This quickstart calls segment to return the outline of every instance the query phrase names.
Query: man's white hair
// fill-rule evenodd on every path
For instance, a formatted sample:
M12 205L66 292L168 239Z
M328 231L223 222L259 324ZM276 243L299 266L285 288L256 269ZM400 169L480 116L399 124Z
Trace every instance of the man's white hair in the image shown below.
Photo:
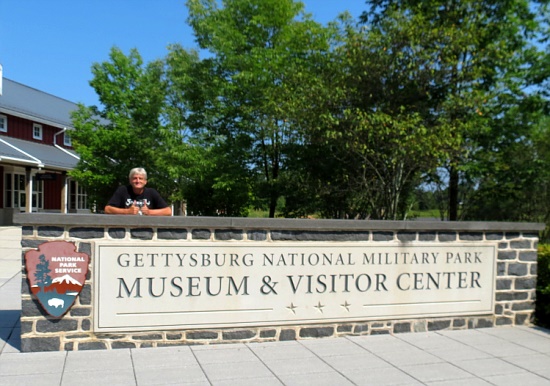
M132 168L129 174L129 179L133 179L131 178L136 174L143 175L146 181L147 179L147 173L145 169L143 168L138 167L138 168Z

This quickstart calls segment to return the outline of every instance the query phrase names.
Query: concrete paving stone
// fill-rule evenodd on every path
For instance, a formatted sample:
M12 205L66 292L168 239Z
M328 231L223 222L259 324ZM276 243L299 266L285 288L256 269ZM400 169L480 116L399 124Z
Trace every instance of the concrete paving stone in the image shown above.
M440 334L448 337L451 339L464 344L472 346L487 344L491 344L502 340L486 333L480 332L485 329L469 329L467 330L442 330L437 332Z
M6 343L2 349L1 353L4 354L19 354L20 352L20 341L19 339L19 343L13 343L11 340L7 342Z
M6 344L2 350L2 353L19 353L20 351L21 346L20 327L16 327L18 328L14 328L13 332L9 338L6 342Z
M118 369L99 370L89 371L64 371L61 383L62 386L72 386L76 385L81 386L95 386L99 385L120 386L133 386L137 385L133 369L130 367L122 366Z
M11 334L13 329L10 325L10 327L2 327L0 322L0 340L6 342L9 337ZM1 317L1 313L0 315Z
M426 364L443 362L443 359L429 353L416 348L409 348L402 351L376 353L379 357L399 367L401 366L414 365Z
M238 379L238 383L235 380L217 380L207 384L209 385L216 386L234 386L237 384L240 386L259 386L257 385L266 386L280 386L284 384L275 377L264 377L266 378Z
M201 382L192 382L176 383L176 385L178 385L182 384L186 386L210 386L213 384L207 381L203 381ZM146 384L140 383L136 385L139 386L149 386Z
M538 352L515 344L504 341L499 342L494 342L491 344L481 344L474 347L478 350L489 354L496 357L502 358L510 356L525 355L532 355Z
M22 265L19 256L12 258L8 256L4 256L0 262L0 276L5 279L11 279L15 273L21 270Z
M59 386L61 383L62 373L43 373L41 374L26 374L16 375L0 376L0 386Z
M10 284L6 284L1 290L0 303L0 312L2 313L7 312L11 312L15 313L20 314L21 310L21 290L19 289L9 290ZM7 287L7 289L4 288Z
M515 329L518 329L528 331L531 333L542 336L548 338L549 338L550 334L550 329L546 329L538 326L516 326Z
M530 338L526 338L523 342L515 341L511 342L522 348L530 350L534 352L545 354L550 354L550 340L545 340L538 337L534 337ZM509 355L514 356L511 352Z
M2 306L2 310L21 310L21 290L20 286L16 286L12 284L12 280L11 280L3 286L2 291L2 296L6 301Z
M273 376L272 372L262 363L258 361L259 362L243 362L241 363L237 362L229 364L217 363L205 364L201 364L202 369L210 381L247 379L256 378L267 378Z
M550 369L550 356L543 354L535 354L531 355L511 356L502 359L506 362L512 364L521 368L528 371L538 372L538 371Z
M15 272L10 275L8 280L1 287L3 296L6 296L6 294L20 294L21 284L21 268L22 267L18 266Z
M381 369L387 367L393 367L388 362L368 352L366 353L344 356L331 356L323 357L323 360L338 371L345 372L357 369Z
M296 341L292 341L292 343L285 342L281 342L286 344L277 344L280 342L253 343L248 344L248 346L262 361L273 359L307 358L316 356L311 351Z
M449 380L459 380L473 377L470 373L449 363L433 363L435 364L411 366L404 366L399 368L408 374L412 377L422 382L422 383Z
M487 331L487 334L504 339L509 342L511 342L523 347L539 352L546 353L546 352L550 353L550 332L544 335L533 333L534 330L526 330L510 328L500 328Z
M98 371L106 371L124 368L132 368L132 362L130 349L118 349L116 350L97 350L71 351L67 352L67 355L65 367L65 372Z
M0 329L1 333L0 334L0 354L7 353L20 353L20 327L14 328L9 328L5 327ZM16 347L13 345L19 343Z
M138 385L153 385L176 384L208 384L208 380L199 365L197 363L195 366L185 367L175 366L153 367L144 367L136 365L134 367L135 376Z
M523 340L533 335L532 329L526 330L510 326L503 326L497 329L493 328L494 329L487 329L482 332L489 335L499 337L511 341Z
M482 378L494 385L503 386L516 386L520 385L539 386L550 386L550 379L541 377L535 374L527 372L522 372L522 373L502 375L498 375L486 377Z
M21 311L21 291L19 290L15 291L14 289L13 293L8 293L7 290L1 289L0 301L3 303L0 303L0 312L7 311ZM7 283L4 287L9 286Z
M20 295L14 300L19 300L20 302L21 288L21 274L19 271L8 280L2 287L2 296L7 297L14 295Z
M0 362L0 377L10 375L37 374L60 373L63 371L66 358L66 352L38 352L36 353L27 353L23 354L19 353L9 354L2 354Z
M465 345L435 332L428 332L426 333L405 333L396 335L399 339L424 350L434 350L441 349L458 348L465 347Z
M533 371L532 372L537 375L550 380L550 366L549 368L541 369Z
M242 345L237 347L224 349L202 350L192 350L197 359L202 363L222 363L245 362L252 362L259 361L258 357L254 353L251 349L244 345Z
M491 386L492 384L482 379L474 377L466 378L458 380L448 380L431 382L427 382L424 384L431 386Z
M347 379L357 385L364 386L373 386L406 385L410 386L417 385L422 385L422 383L399 369L394 367L389 368L385 368L381 370L377 369L356 370L345 373Z
M185 367L198 366L197 359L189 346L180 346L172 348L153 348L131 349L131 354L132 362L135 368L162 368L172 366Z
M476 359L492 358L493 357L489 354L469 346L463 345L459 347L451 347L447 349L443 348L442 349L430 350L428 352L433 355L451 363L456 361Z
M485 377L493 375L499 375L520 373L525 371L524 369L498 358L483 358L485 359L480 359L461 361L454 362L455 365L476 376L481 377Z
M3 328L12 328L16 325L18 324L20 318L21 312L20 310L0 310L0 329Z
M299 343L307 348L315 354L322 357L333 356L339 356L360 355L367 352L365 349L352 341L345 339L314 339L310 340L306 340L298 341Z
M326 373L304 374L285 374L280 376L281 379L285 386L308 386L312 385L319 386L324 386L322 385L330 386L339 385L337 386L353 385L354 383L341 374L335 372L331 373Z
M214 344L196 345L192 346L193 351L202 351L223 350L234 349L246 347L247 343L225 343L221 344ZM293 342L269 342L272 343L295 343Z
M278 375L285 374L303 374L324 373L335 372L336 370L322 360L316 357L310 357L312 358L290 359L286 359L268 360L264 362L274 374Z
M21 295L20 291L18 291L12 295L10 295L7 298L3 296L0 300L1 304L0 314L6 312L13 312L20 316L21 312Z
M369 336L347 337L352 341L358 344L368 350L372 352L378 353L387 352L402 351L413 347L412 345L391 335L375 335L373 336Z

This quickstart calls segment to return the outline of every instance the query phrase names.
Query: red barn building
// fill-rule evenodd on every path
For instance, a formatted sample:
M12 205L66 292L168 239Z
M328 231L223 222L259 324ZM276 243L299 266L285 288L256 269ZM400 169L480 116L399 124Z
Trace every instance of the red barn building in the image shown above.
M0 71L0 225L11 225L13 213L21 211L30 212L56 212L60 213L79 212L89 212L86 193L77 182L67 176L67 172L75 167L79 159L71 145L70 133L73 129L71 121L71 112L77 109L76 104L11 80L1 77Z

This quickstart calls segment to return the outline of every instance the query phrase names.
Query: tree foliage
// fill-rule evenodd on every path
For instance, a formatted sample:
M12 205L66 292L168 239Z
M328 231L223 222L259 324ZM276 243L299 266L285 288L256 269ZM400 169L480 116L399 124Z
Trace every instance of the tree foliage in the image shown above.
M311 96L319 87L315 68L329 48L328 40L330 32L311 20L309 16L303 13L303 4L289 0L228 0L221 2L190 0L188 4L190 13L189 22L194 29L200 47L210 51L213 56L208 59L210 82L205 85L209 91L202 108L203 120L212 123L209 130L231 145L225 150L242 149L235 157L243 162L243 174L250 174L251 185L257 202L264 202L269 209L269 216L274 218L277 201L284 191L282 183L292 149L304 140L298 118L311 108Z
M324 27L311 19L300 2L289 0L188 0L189 20L201 53L172 44L165 58L144 64L136 49L125 55L114 47L107 62L94 64L92 84L103 106L80 107L74 118L76 130L72 138L82 160L71 175L84 184L100 208L119 183L125 183L130 167L143 166L150 172L150 182L173 202L187 201L189 214L245 216L251 206L267 208L271 217L278 213L291 217L317 215L334 218L405 219L420 191L435 187L430 199L437 203L445 219L550 221L548 194L549 168L548 82L550 75L550 53L548 46L547 0L476 1L472 0L368 0L359 24L346 13Z
M80 181L86 186L92 199L102 208L110 196L118 185L127 183L129 170L135 167L144 167L148 172L149 183L155 186L165 195L171 193L172 185L169 174L160 166L164 143L159 117L164 103L163 65L160 60L144 65L142 59L137 50L132 50L127 57L118 48L114 47L110 53L110 61L94 64L92 68L93 78L90 84L96 91L103 108L81 106L73 116L73 121L76 129L72 135L73 144L81 159L76 169L71 172L71 176Z
M371 21L376 30L388 32L387 25L398 21L398 31L416 36L411 45L406 40L399 50L405 54L414 50L414 56L429 58L425 65L430 71L428 102L423 115L430 119L431 124L452 133L458 144L442 164L448 171L449 219L458 220L459 182L467 183L488 170L481 170L483 163L478 162L478 158L485 158L487 152L502 151L496 147L502 136L502 118L512 109L533 107L524 101L530 97L524 93L542 73L533 74L534 65L542 58L542 52L534 46L533 41L541 31L541 25L537 19L537 13L548 1L534 2L519 0L502 2L498 1L442 0L421 1L415 0L370 0L370 10L362 15L363 21ZM521 136L527 127L524 122L515 122L520 124L508 132L511 137ZM393 35L396 42L402 42L401 35Z

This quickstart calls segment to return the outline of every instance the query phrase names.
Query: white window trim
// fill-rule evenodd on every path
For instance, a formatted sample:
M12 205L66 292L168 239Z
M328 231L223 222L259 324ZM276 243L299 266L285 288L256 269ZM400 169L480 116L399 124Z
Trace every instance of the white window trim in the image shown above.
M21 177L25 182L26 180L25 174L18 172L5 172L4 200L4 207L17 209L24 210L26 205L26 195L25 186L19 186L19 181ZM37 181L35 176L33 179L33 188L31 202L36 201L32 208L32 211L39 211L43 209L44 205L44 186L43 181ZM10 180L9 185L12 187L8 188L8 178ZM17 200L17 206L14 204Z
M0 132L7 132L8 130L8 117L6 115L0 114L0 120L4 121L2 126L0 126Z
M63 134L63 144L66 146L71 146L72 148L72 142L70 134L66 131Z
M33 123L33 139L42 140L43 136L43 128L41 124ZM39 129L39 135L36 135L36 129Z
M89 209L88 206L88 196L86 191L77 181L71 180L69 186L70 195L69 200L69 210L85 210Z

